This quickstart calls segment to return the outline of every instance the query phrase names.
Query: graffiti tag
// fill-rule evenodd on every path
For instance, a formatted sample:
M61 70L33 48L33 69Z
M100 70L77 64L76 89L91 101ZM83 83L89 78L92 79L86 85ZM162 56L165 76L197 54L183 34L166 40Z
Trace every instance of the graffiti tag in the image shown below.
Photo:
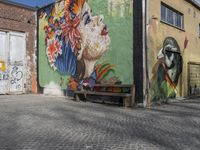
M16 66L15 65L12 69L11 74L12 81L11 79L11 84L14 84L22 79L23 75L23 72L18 70L19 68Z
M11 78L10 82L12 86L14 86L16 90L20 90L22 86L21 87L21 82L18 82L22 80L23 76L23 72L20 70L18 66L14 66L13 68L12 66L11 74Z

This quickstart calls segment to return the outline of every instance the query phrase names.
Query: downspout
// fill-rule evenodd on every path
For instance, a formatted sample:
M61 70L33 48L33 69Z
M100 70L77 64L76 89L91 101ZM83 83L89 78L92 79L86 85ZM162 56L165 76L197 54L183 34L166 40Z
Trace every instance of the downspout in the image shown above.
M34 64L36 73L35 74L36 78L34 79L36 83L35 87L36 89L34 90L37 90L33 92L38 93L38 87L39 83L38 80L39 76L38 75L38 9L36 9L35 14L36 25L35 32L35 39L36 37L35 42L35 55L34 53L35 57L34 56L35 60L34 58Z
M145 83L144 88L145 86L144 97L144 104L143 102L144 107L150 107L150 86L149 71L149 62L148 64L149 60L148 55L149 47L148 43L149 23L149 0L145 0L145 14L144 29L144 33L145 31L144 35L145 47L144 45L145 49L145 59L144 57L145 63L144 62L145 66L144 70L145 74L145 80L144 78Z
M36 52L37 56L36 54L37 58L37 93L42 93L42 89L43 90L40 86L39 81L39 24L40 26L39 21L39 14L41 10L40 8L37 8L37 13L36 11L37 15L36 13L37 21L37 54Z

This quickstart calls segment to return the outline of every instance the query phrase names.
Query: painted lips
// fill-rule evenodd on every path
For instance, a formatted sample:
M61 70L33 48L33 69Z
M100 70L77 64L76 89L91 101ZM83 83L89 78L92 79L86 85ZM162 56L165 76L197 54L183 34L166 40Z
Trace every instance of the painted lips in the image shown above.
M106 36L108 33L108 29L106 25L105 25L101 32L102 37L103 36Z

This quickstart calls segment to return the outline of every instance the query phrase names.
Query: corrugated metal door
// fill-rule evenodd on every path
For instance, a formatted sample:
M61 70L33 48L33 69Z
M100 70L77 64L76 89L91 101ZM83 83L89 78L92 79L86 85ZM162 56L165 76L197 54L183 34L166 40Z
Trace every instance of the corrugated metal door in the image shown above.
M9 87L8 89L9 81L9 75L8 58L9 51L8 44L7 45L8 38L6 32L0 32L0 94L4 94L8 93Z
M188 82L189 87L188 90L189 88L188 95L191 96L196 96L200 95L200 63L194 62L190 62L189 61L188 66L189 79Z
M24 87L25 77L25 69L26 61L25 56L26 52L25 35L24 33L6 32L1 32L0 30L0 94L13 94L24 93L25 91Z
M25 34L21 33L17 33L11 32L9 34L9 57L9 83L10 81L9 88L9 93L24 93L25 91L24 87L25 77L25 55L26 51L25 40Z

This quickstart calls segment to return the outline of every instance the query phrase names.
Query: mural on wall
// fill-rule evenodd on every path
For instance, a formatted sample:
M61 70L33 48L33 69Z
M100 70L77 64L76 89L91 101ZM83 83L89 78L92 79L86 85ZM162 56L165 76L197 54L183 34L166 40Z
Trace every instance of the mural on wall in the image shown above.
M52 81L62 89L66 89L67 85L69 89L80 89L81 85L86 84L92 85L95 83L119 83L120 81L125 84L133 84L133 15L132 6L133 0L118 0L118 2L107 0L58 0L57 2L40 9L38 15L39 19L38 32L39 37L38 40L38 63L39 85L45 89ZM118 7L122 3L124 4L122 9L113 9ZM117 13L116 15L112 15L112 12Z
M104 17L101 15L97 16L93 16L91 8L85 0L64 0L66 1L61 1L52 6L45 9L40 13L40 19L45 19L49 23L44 26L45 33L46 55L48 59L50 65L53 70L63 75L69 75L72 77L69 79L68 88L74 90L80 89L83 84L87 84L91 86L97 82L100 82L109 72L114 71L114 65L108 63L96 64L96 63L108 49L110 42L110 38L108 34L108 30L107 25L103 23Z
M157 102L155 101L166 100L169 98L176 98L178 80L180 75L182 71L183 62L181 54L180 48L176 40L172 37L166 37L163 43L163 46L159 52L157 58L158 59L152 70L153 76L151 80L151 88L150 93L152 101Z

